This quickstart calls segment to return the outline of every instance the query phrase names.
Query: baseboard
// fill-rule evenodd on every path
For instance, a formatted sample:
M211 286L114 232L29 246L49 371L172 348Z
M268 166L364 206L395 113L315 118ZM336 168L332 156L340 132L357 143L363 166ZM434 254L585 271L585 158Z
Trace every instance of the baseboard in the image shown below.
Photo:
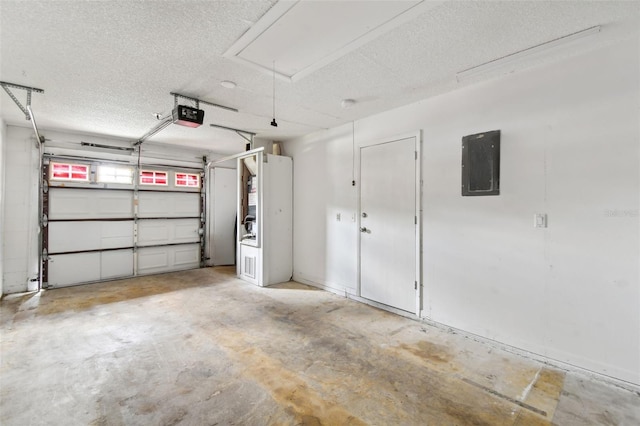
M498 341L494 340L460 329L423 317L416 320L449 333L453 333L461 335L469 339L488 346L514 354L523 358L533 360L550 366L558 369L582 375L587 377L637 394L640 396L640 384L636 384L631 382L581 367L576 365L545 356Z
M319 283L315 281L303 278L298 276L294 273L292 280L300 283L314 287L319 289L324 290L343 297L347 298L350 293L351 289L347 287L336 285L327 285Z
M347 298L373 307L390 312L403 317L415 320L420 320L420 318L414 313L406 311L387 305L364 298L351 294L347 294Z
M607 384L636 393L640 396L640 384L638 384L601 373L579 366L542 355L495 340L478 335L471 332L454 327L426 318L422 312L420 317L415 314L395 308L360 297L354 294L353 290L341 286L337 288L299 277L294 275L293 280L323 290L327 291L346 298L420 322L424 323L447 332L459 334L467 338L494 348L506 351L524 358L536 361L564 371L570 371Z

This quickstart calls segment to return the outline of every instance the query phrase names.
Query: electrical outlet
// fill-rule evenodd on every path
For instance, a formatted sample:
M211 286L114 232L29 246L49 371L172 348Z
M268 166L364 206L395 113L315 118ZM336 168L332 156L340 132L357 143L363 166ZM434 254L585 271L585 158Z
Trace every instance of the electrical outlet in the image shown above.
M534 227L537 228L547 228L547 214L534 214Z

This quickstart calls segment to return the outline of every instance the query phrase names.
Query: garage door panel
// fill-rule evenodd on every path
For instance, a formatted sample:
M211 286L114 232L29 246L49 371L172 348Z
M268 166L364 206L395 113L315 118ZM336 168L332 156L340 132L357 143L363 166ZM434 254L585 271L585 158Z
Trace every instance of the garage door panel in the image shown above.
M169 254L166 247L159 248L153 247L155 248L138 249L138 273L142 274L168 270L169 266Z
M133 212L132 204L133 194L124 191L125 196L120 195L117 193L113 193L108 196L98 198L99 212L102 217L121 217L121 215L126 215L125 217L131 216Z
M48 284L55 287L60 287L117 278L129 277L133 275L133 249L126 249L124 250L118 250L99 252L65 254L49 256L48 267L49 279Z
M48 268L49 277L48 282L50 286L60 287L100 280L101 258L101 252L93 252L91 253L85 253L58 255L49 255Z
M120 222L102 222L101 248L104 249L124 247L132 247L134 243L134 237L133 235L134 221L122 221Z
M138 249L138 273L142 275L147 274L159 273L172 271L199 268L200 259L200 248L199 244L190 244L186 245L157 247L148 247Z
M197 219L193 219L195 220L186 221L182 223L176 223L174 226L174 238L176 242L198 242L200 238L199 234L200 226L200 221Z
M169 240L169 230L164 223L155 220L153 221L138 221L138 245L143 246L162 244Z
M183 246L176 246L174 254L174 265L183 268L195 268L199 266L200 256L200 249L199 245L187 245Z
M49 252L54 253L91 250L108 249L133 246L133 221L120 221L114 222L92 221L71 221L67 222L49 222Z
M120 278L132 276L134 271L133 250L117 250L113 251L102 252L101 261L101 280Z
M138 217L143 218L185 217L200 217L200 194L198 193L141 192L138 195L139 204L138 211Z
M133 192L129 191L103 190L59 188L51 188L49 192L49 219L54 220L61 219L124 218L133 218Z
M177 244L193 242L199 242L200 238L199 232L200 226L200 219L156 219L154 220L140 220L138 224L138 245L143 246L166 244Z

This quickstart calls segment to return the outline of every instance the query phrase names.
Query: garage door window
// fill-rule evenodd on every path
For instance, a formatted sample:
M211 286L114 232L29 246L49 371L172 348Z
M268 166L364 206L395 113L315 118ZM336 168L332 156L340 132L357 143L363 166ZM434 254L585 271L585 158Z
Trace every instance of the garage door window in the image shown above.
M141 170L140 173L140 185L155 185L168 186L168 173L163 171L159 171Z
M175 173L175 186L180 187L196 187L196 188L200 187L200 176L197 174L179 173Z
M99 165L97 169L97 181L103 183L108 183L133 184L133 169L129 167L123 167L107 166Z
M89 166L87 165L63 163L59 163L51 162L51 179L54 180L77 181L85 182L89 181Z

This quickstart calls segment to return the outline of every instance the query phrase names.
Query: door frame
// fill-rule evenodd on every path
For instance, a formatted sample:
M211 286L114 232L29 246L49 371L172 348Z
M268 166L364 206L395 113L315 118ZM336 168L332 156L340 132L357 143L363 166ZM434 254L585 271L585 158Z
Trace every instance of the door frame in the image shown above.
M402 310L362 298L361 293L361 231L360 233L362 215L361 198L362 166L361 168L362 149L378 145L395 142L401 140L411 138L415 138L416 163L415 180L415 217L417 218L415 227L416 237L415 253L416 259L415 263L416 267L415 275L416 279L416 302L414 314L418 317L422 317L424 294L423 286L422 261L422 188L423 184L422 177L422 146L423 130L369 141L359 145L357 166L358 168L357 173L359 181L358 186L357 209L357 261L357 295L360 300L365 300L372 305L401 314L407 312Z

